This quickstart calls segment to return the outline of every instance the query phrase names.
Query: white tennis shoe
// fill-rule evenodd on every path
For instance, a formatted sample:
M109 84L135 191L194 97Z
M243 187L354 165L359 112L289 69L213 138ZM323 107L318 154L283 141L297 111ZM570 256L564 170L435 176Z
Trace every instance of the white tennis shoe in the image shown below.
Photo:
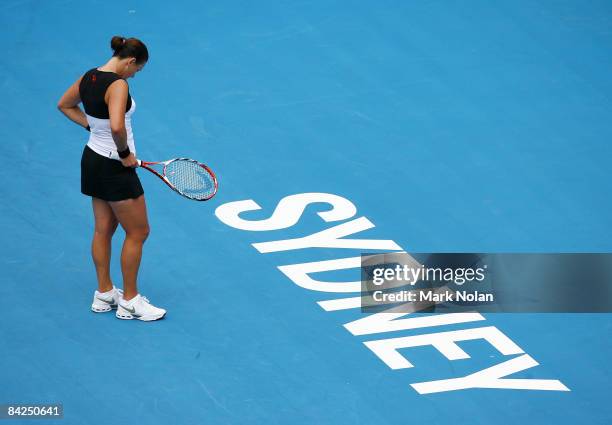
M144 321L152 321L162 319L166 314L166 310L153 306L146 297L139 294L127 302L122 297L119 301L116 316L118 319L129 320L136 319Z
M119 301L122 297L123 291L113 286L112 290L102 293L96 290L94 294L93 300L91 308L93 312L99 313L106 312L116 309Z

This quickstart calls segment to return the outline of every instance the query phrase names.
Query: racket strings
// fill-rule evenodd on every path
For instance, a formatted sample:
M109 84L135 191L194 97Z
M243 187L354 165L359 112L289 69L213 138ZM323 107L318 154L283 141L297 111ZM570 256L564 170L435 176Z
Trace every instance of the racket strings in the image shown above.
M216 189L214 178L207 170L195 162L179 159L168 163L165 169L165 176L178 192L195 199L207 199L214 195Z

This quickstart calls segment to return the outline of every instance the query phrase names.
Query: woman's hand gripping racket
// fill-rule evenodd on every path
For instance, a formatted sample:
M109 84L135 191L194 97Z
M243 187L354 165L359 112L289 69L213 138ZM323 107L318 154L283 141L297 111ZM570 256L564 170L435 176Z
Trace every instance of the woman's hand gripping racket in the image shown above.
M198 201L205 201L210 199L216 194L218 186L217 180L215 174L207 166L192 159L184 158L177 158L161 162L147 162L138 160L139 166L148 170L157 176L172 189L186 198ZM152 167L162 167L161 174Z

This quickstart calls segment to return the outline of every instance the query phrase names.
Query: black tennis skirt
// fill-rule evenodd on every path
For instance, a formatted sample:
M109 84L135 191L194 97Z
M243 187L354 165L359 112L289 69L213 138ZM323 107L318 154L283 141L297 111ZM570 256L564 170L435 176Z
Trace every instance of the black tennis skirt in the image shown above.
M86 145L81 160L81 191L83 194L111 202L137 198L145 193L143 189L135 169L134 168L124 167L120 161L99 155Z

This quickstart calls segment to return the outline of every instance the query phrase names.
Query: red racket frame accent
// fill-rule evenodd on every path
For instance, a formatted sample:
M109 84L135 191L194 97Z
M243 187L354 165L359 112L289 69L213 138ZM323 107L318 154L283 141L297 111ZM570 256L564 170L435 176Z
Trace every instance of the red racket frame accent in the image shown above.
M176 158L167 161L157 162L150 162L139 160L137 160L139 167L143 168L149 171L158 177L169 187L174 191L180 195L189 199L197 201L205 201L209 200L214 197L217 192L218 188L218 182L216 176L212 170L204 164L198 162L192 159L188 158ZM210 196L202 199L194 198L187 195L179 191L169 182L165 176L166 168L169 163L176 160L186 160L195 163L202 168L208 173L212 176L214 184L214 190ZM155 169L148 167L151 165L163 165L163 175L159 174Z

